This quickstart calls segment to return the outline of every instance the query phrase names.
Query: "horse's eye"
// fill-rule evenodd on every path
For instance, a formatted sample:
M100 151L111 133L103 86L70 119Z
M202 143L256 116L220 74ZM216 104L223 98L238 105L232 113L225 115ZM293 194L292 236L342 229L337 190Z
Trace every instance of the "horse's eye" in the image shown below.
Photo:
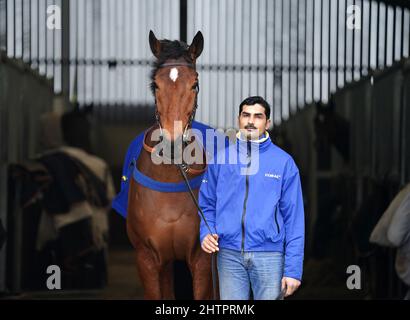
M198 91L199 90L199 86L198 83L196 83L192 86L192 90Z
M153 86L155 90L159 89L159 88L156 82L155 83L154 81Z

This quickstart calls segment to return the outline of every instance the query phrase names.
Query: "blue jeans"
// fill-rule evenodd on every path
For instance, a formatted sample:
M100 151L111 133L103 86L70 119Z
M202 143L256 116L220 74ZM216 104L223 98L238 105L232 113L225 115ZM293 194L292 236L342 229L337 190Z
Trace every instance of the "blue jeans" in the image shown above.
M254 300L274 300L278 298L281 292L281 282L283 275L284 261L284 257L283 253L277 252L242 252L228 249L220 248L217 257L217 263L219 279L220 295L221 300L250 300L250 288L252 291Z

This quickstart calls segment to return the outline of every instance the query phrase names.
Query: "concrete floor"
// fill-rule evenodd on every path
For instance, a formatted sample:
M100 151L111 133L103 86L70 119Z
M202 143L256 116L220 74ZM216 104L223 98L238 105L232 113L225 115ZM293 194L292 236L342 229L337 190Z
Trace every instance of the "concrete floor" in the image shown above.
M129 249L110 249L108 257L108 284L103 290L92 290L70 291L58 290L54 291L28 292L12 297L7 297L7 299L23 299L21 300L32 299L56 299L69 300L73 299L77 300L90 299L117 300L128 300L143 299L143 291L138 278L136 267L134 261L134 252Z
M128 248L114 248L110 249L108 257L108 284L103 290L87 290L69 291L59 290L55 291L27 292L11 297L6 297L6 299L27 300L45 300L49 299L68 300L86 300L90 299L107 300L138 300L143 298L143 291L138 276L134 260L134 254L133 250ZM326 281L325 277L321 273L318 267L321 264L308 262L306 266L305 271L305 280L301 287L290 300L320 299L321 300L366 299L366 294L362 290L358 292L347 290L344 283Z

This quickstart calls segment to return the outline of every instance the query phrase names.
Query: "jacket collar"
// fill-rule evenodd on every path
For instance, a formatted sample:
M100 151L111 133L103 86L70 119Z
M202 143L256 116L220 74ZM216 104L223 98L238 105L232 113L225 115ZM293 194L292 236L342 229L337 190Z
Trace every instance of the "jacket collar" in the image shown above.
M255 148L260 152L264 152L265 151L270 147L272 143L269 135L267 131L265 131L263 135L257 140L245 140L240 133L239 131L237 134L237 147L238 145L240 151L243 152L247 152L248 149Z

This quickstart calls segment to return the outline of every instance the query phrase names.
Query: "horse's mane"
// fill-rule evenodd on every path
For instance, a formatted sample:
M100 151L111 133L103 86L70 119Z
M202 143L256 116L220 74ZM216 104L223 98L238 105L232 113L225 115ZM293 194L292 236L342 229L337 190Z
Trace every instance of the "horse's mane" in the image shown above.
M186 43L176 40L172 41L168 40L161 40L161 50L158 58L152 65L153 69L152 69L150 78L151 80L150 87L153 94L155 94L155 82L154 84L155 75L161 65L165 62L170 59L178 59L182 58L188 63L193 63L192 59L188 53L188 46Z

